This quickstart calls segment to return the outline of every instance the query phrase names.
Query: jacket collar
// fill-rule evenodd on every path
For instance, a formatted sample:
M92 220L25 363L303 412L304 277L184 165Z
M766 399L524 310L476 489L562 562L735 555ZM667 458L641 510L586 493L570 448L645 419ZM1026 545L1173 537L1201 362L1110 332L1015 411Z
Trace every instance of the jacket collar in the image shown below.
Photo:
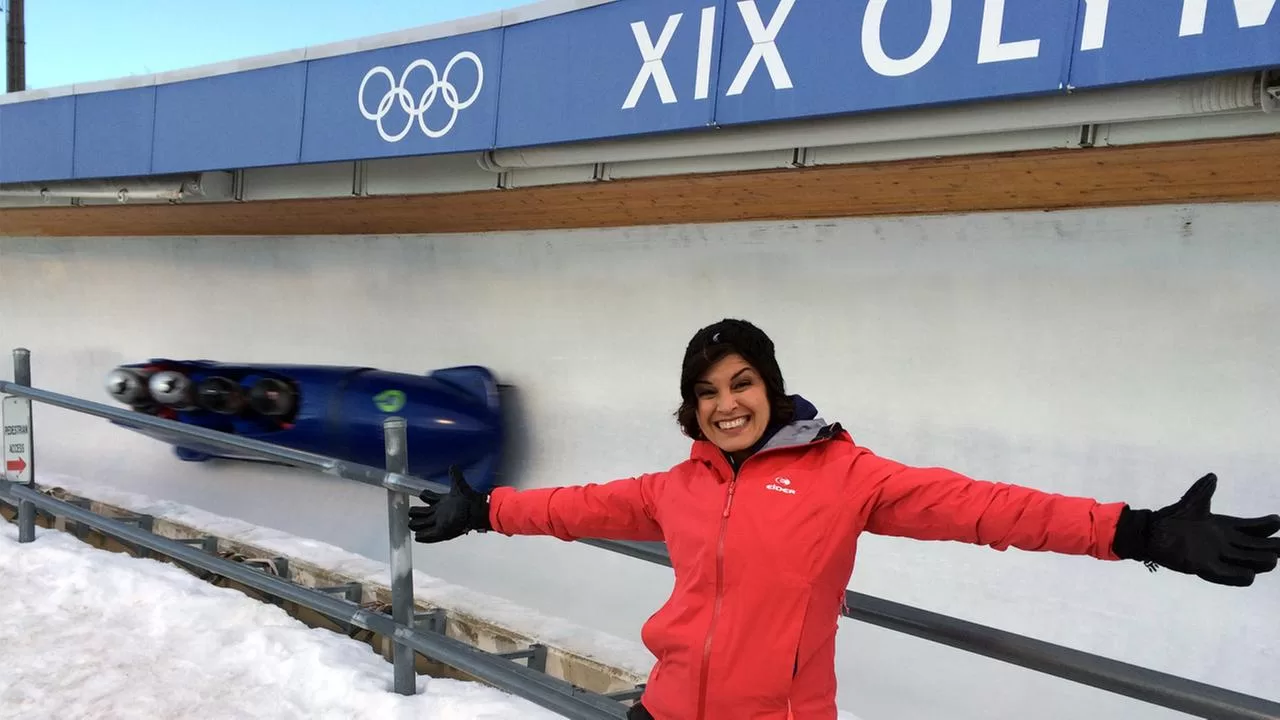
M777 426L770 426L750 452L749 458L761 452L803 446L830 439L843 431L839 423L829 424L819 416L815 406L799 395L791 395L796 407L795 418L788 424ZM713 466L728 470L728 475L732 476L736 468L727 455L711 442L705 439L694 441L690 455L691 459L703 461Z

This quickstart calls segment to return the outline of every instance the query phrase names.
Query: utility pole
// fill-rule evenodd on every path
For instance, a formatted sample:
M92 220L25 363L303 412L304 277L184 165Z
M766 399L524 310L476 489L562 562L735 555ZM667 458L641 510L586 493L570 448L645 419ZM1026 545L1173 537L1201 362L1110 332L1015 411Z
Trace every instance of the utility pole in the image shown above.
M7 55L7 92L13 92L25 90L25 42L24 19L24 0L8 0L6 47Z

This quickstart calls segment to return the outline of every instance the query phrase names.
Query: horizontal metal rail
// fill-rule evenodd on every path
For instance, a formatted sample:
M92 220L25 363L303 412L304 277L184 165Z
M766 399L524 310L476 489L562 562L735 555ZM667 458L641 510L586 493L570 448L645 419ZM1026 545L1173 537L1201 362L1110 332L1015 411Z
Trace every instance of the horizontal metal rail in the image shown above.
M846 617L899 632L1209 720L1275 720L1280 717L1280 703L1172 675L852 591L846 591ZM419 478L335 459L173 421L10 382L0 381L1 392L131 425L146 427L255 455L259 457L405 493L419 494L424 488L446 493L449 487ZM671 566L665 544L583 538L579 542L657 564Z
M23 483L0 483L0 496L8 495L19 507L19 513L33 519L35 514L28 508L38 508L99 531L118 540L140 547L308 608L334 620L390 637L433 659L512 692L546 708L576 720L598 720L602 718L625 718L628 709L617 700L581 689L537 670L475 648L442 634L420 632L380 613L369 611L350 601L276 577L243 564L219 557L185 543L158 535L121 520L107 517L45 494Z
M0 393L26 398L49 405L117 422L123 425L152 429L226 449L240 451L262 459L415 495L426 489L447 491L448 487L412 476L290 448L258 440L179 422L8 381L0 381Z
M862 594L847 591L848 617L945 645L1192 715L1213 720L1280 720L1280 703L989 627Z
M1280 716L1280 703L1157 671L861 593L846 590L844 616L852 619L1104 690L1202 718L1217 720L1277 720ZM670 567L671 562L664 543L651 542L625 542L591 539L579 541L653 563Z

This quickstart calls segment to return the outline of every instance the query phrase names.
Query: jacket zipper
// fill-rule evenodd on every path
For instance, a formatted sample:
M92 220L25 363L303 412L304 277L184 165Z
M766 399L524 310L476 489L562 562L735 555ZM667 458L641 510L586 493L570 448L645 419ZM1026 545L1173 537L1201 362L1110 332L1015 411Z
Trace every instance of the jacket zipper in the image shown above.
M724 551L727 526L737 481L737 472L728 485L728 493L722 516L717 544L716 569L716 588L711 622L706 636L701 667L699 700L697 715L698 720L703 720L705 713L709 676L709 667L712 642L722 604L723 591Z
M710 657L713 639L722 604L723 594L724 550L728 519L730 515L737 480L746 464L763 453L796 447L802 445L790 445L763 449L749 457L735 470L728 486L728 492L722 516L717 544L716 567L716 587L712 617L705 640L701 667L697 716L697 720L704 720L708 689ZM827 437L806 444L827 441Z

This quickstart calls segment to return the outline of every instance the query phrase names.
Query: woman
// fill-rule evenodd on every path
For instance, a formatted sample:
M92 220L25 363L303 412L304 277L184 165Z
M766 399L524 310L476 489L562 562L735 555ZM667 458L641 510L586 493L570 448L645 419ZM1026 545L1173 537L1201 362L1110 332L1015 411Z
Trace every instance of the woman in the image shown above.
M422 493L428 508L412 507L410 525L418 542L446 541L474 530L516 535L551 535L567 541L585 537L666 542L675 572L673 595L642 628L642 640L657 659L642 698L628 717L667 720L834 720L836 714L835 637L860 532L989 546L1141 561L1228 585L1249 586L1257 573L1275 569L1280 552L1280 514L1251 520L1210 514L1209 503L1217 481L1212 473L1198 480L1180 501L1157 512L975 480L945 469L909 467L861 448L839 424L825 424L806 400L787 395L771 339L748 321L724 320L698 331L686 349L680 385L679 426L694 440L690 457L669 470L600 484L520 490L502 486L485 495L470 489L455 468L450 494Z

